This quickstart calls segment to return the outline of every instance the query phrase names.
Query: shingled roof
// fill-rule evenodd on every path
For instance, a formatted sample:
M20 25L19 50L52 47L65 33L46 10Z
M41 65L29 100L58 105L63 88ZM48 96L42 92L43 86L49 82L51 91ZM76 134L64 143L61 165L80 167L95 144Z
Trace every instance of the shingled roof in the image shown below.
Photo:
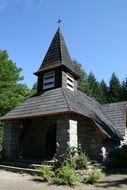
M58 28L57 32L56 32L50 45L48 50L40 67L38 71L33 74L37 75L41 73L50 69L53 69L59 67L64 67L75 76L78 77L75 71L74 65L73 64L69 53L64 39L62 34L60 30L60 28Z
M48 91L47 91L38 96L35 96L28 99L23 103L15 108L9 112L4 116L0 119L5 120L9 120L36 117L40 117L45 116L49 114L58 114L67 112L70 113L75 113L92 119L103 133L110 138L115 139L121 139L122 137L118 130L113 127L113 125L109 119L104 113L101 108L99 104L78 90L74 93L64 88L57 88L59 89L55 89Z
M107 104L101 105L101 107L103 110L107 115L110 119L114 126L120 131L122 135L125 135L126 123L126 111L127 107L126 109L127 102L125 101L121 102L119 102Z

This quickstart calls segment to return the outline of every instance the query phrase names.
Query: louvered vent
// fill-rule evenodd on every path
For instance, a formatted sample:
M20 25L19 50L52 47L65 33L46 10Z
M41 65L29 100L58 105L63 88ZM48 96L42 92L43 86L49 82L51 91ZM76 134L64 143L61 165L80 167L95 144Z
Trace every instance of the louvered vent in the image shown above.
M74 79L71 75L67 74L67 89L72 90L70 91L74 91Z
M55 72L53 71L45 73L44 72L43 81L43 89L45 90L46 89L53 88L55 85Z

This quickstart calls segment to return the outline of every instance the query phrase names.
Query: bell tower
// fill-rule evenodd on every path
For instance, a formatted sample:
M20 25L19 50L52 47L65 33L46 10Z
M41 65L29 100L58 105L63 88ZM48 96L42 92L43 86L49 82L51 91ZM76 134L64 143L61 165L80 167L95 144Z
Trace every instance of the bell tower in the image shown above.
M42 93L45 91L53 89L62 87L72 91L74 92L77 88L77 81L78 77L75 71L74 65L73 64L64 39L60 29L60 27L59 27L54 36L47 52L40 67L38 71L34 73L38 78L37 87L37 93Z

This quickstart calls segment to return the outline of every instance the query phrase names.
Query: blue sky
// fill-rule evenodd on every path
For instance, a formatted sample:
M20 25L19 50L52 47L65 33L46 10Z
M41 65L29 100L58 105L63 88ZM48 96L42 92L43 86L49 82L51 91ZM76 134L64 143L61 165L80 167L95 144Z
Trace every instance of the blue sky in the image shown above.
M127 68L126 70L127 62L127 0L0 0L0 50L7 50L10 57L17 65L23 69L22 75L25 77L24 83L26 83L30 88L36 80L36 77L34 77L33 72L37 71L41 63L53 37L58 27L57 20L62 19L61 29L70 53L72 59L76 59L83 67L88 74L91 70L93 72L98 80L104 79L108 83L110 79L112 72L115 72L121 81L127 76Z

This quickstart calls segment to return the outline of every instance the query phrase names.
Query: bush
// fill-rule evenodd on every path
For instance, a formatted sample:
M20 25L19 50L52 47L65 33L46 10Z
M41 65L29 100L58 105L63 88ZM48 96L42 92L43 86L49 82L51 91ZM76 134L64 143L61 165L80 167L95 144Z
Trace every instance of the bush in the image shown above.
M56 175L53 180L55 184L62 185L60 184L67 185L74 185L80 181L80 178L76 173L75 169L74 169L68 164L61 166L57 171Z
M39 167L40 175L41 176L43 177L44 181L49 182L52 178L53 176L54 178L54 172L52 168L52 166L47 165L43 165Z
M69 148L64 155L62 155L60 159L57 160L57 164L54 165L53 170L51 166L47 165L43 165L40 167L40 171L42 178L43 176L44 181L48 181L52 180L55 184L61 185L75 185L75 184L84 180L84 176L87 172L88 174L88 168L89 160L87 156L80 150L75 148ZM95 183L93 181L92 176L92 175L96 175L94 173L90 174L90 179L89 177L88 181L92 181L91 183ZM97 178L97 176L94 176L93 178ZM97 179L95 179L95 181L96 183ZM84 169L86 170L83 170Z
M89 160L87 156L83 153L81 153L78 157L77 155L76 162L76 169L87 169L89 162Z
M95 183L99 182L101 175L101 170L95 167L90 171L90 172L87 178L85 179L85 183L95 184Z
M110 153L109 158L107 162L107 167L111 169L116 168L122 168L127 167L127 145L122 145L124 146L115 149Z
M77 169L82 169L80 170L84 169L87 169L87 167L89 163L89 158L80 150L82 149L78 149L74 147L70 147L72 148L68 148L65 154L61 157L61 161L62 165L64 165L69 164L72 168Z

